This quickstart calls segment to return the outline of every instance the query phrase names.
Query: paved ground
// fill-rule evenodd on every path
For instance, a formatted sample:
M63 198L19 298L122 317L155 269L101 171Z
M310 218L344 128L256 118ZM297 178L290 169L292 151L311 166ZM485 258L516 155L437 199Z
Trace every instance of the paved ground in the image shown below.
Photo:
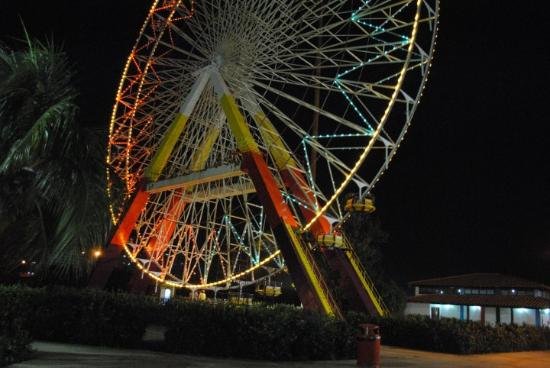
M20 368L43 367L118 367L147 368L151 367L205 368L217 367L240 368L271 368L292 367L296 368L331 367L356 367L355 361L302 362L298 363L285 362L281 363L220 359L169 354L145 351L116 349L40 342L36 342L32 345L37 351L34 359L10 366ZM550 351L463 356L425 352L384 346L382 350L382 367L408 368L413 367L431 368L436 367L469 368L479 367L514 368L524 367L535 368L550 368Z

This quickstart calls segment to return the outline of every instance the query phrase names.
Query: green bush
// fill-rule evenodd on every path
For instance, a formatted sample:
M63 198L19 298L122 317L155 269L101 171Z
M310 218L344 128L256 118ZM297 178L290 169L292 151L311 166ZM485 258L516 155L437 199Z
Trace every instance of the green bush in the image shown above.
M355 354L357 328L359 324L368 322L380 325L383 344L418 349L461 354L550 349L550 328L509 325L490 326L451 319L433 320L415 315L404 318L372 318L356 313L348 313L345 322L287 305L273 305L238 306L227 304L212 304L177 300L162 306L153 298L141 296L90 290L80 290L56 287L36 289L20 287L0 287L0 327L10 326L10 334L2 334L0 347L11 354L21 347L23 353L29 337L22 332L27 330L32 338L53 341L126 347L146 347L141 339L148 324L159 324L167 327L164 343L155 343L155 348L169 352L227 357L275 360L308 360L353 358ZM14 329L12 321L18 321L18 326ZM12 331L21 331L18 335Z
M28 332L21 329L21 321L18 319L8 321L3 321L0 325L0 367L15 363L27 359L30 355L31 352L30 345L31 340Z
M531 350L543 350L550 349L550 328L541 328L524 325L485 325L478 322L464 321L453 319L432 320L423 316L408 316L404 318L373 318L370 322L380 325L383 344L417 349L460 354L471 354L497 352L507 352Z
M166 349L171 352L256 359L280 360L329 359L347 358L353 356L355 329L350 329L347 323L290 306L282 305L267 307L262 305L247 307L220 304L212 305L201 303L177 302L167 305L166 324L170 326L166 334Z
M147 324L153 322L158 318L160 307L152 299L134 295L111 293L93 290L80 290L65 288L45 288L33 289L21 287L0 287L0 299L3 305L0 312L0 322L18 318L23 321L23 329L27 330L34 339L65 342L123 347L136 347L141 345L141 339Z

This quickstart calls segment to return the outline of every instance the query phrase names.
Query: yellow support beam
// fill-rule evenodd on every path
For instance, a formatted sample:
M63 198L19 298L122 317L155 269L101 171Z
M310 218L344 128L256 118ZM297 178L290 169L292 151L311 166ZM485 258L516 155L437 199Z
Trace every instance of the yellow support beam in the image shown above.
M197 103L209 80L210 74L208 70L204 70L197 79L191 88L190 92L186 98L179 111L164 135L157 150L148 166L145 170L144 175L145 180L149 182L156 182L162 173L181 135L184 130L191 115Z
M273 158L278 169L284 169L290 166L297 167L296 163L292 156L286 147L281 137L272 123L267 116L262 112L260 111L253 114L253 118L259 128L261 135L269 150L269 151Z
M209 132L204 141L200 150L196 153L190 166L190 171L194 172L204 170L206 166L207 160L210 155L214 145L219 137L220 131L220 127L213 127Z
M260 152L259 148L252 134L249 129L247 124L233 96L225 91L220 98L220 103L222 108L225 113L231 130L236 139L237 147L241 152Z
M145 179L149 182L156 182L160 176L175 146L187 124L189 117L178 112L175 118L163 137L160 144L151 161L144 173Z

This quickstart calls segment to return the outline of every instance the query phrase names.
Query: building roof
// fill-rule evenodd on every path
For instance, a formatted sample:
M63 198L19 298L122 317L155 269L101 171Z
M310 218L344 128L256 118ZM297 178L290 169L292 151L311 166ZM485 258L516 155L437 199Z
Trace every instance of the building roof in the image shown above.
M519 277L504 275L496 273L473 273L467 274L438 278L435 278L410 282L409 286L422 286L445 287L481 288L505 288L528 289L533 289L550 290L549 286L528 280Z
M462 295L440 294L427 294L425 295L419 295L408 298L408 302L417 303L445 304L464 305L488 306L499 307L507 307L528 308L543 309L550 308L550 299L543 298L526 295L512 295L508 296L504 295Z
M449 304L464 305L475 305L491 307L531 308L542 309L550 308L550 299L539 298L529 295L461 295L439 294L427 294L409 297L408 302L413 303Z

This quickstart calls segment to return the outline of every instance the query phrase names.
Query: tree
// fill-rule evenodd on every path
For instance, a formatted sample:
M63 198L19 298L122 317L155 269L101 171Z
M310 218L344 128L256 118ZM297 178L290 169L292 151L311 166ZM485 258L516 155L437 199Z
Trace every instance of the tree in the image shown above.
M25 49L16 51L0 46L0 257L3 271L12 270L24 259L37 261L37 270L55 270L60 274L80 274L90 266L90 249L104 243L109 230L108 206L104 188L104 178L103 149L100 134L78 121L77 92L72 83L74 75L64 52L51 42L31 41L27 35Z

